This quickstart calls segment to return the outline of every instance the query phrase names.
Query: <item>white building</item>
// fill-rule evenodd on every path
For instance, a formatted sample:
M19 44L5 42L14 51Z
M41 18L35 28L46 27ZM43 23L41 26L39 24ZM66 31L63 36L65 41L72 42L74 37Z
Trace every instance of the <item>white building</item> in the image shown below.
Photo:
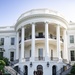
M15 64L14 63L14 67L18 67L22 70L20 71L27 73L24 75L33 75L34 71L41 70L43 73L43 75L56 75L57 72L64 66L70 62L73 64L75 61L75 28L75 23L69 22L71 23L68 23L64 16L56 11L51 10L47 9L34 9L22 14L18 19L15 25L16 26L0 27L0 55L4 55L3 56L8 58L11 61L18 60L19 58L19 62Z

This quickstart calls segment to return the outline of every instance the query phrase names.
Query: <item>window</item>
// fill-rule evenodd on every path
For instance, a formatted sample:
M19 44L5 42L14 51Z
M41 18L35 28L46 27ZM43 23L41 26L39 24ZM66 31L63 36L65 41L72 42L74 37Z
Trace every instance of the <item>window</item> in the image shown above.
M3 52L0 52L0 57L3 57Z
M38 51L38 55L39 57L43 57L43 48L40 48Z
M70 53L71 57L71 61L75 61L75 55L74 51L71 51Z
M31 56L31 49L30 51L30 58Z
M43 38L43 33L41 31L39 34L39 38Z
M63 52L61 50L61 58L63 58Z
M74 43L74 36L72 34L70 37L70 43Z
M10 52L10 61L14 61L14 52Z
M11 45L14 45L15 43L15 38L11 38Z
M0 41L0 45L4 45L4 38L1 38Z
M53 60L53 50L51 50L51 60Z

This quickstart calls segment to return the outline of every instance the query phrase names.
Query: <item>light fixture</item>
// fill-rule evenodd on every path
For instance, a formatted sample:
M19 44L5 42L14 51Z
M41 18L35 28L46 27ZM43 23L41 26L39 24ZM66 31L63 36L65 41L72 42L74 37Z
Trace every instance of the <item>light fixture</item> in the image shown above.
M47 62L47 67L49 67L49 62Z
M32 67L32 62L30 62L30 67Z

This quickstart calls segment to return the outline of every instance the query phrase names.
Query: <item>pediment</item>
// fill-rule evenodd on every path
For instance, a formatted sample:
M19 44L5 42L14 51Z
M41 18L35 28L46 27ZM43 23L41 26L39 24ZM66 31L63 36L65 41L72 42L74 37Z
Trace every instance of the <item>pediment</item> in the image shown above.
M71 46L67 49L75 49L75 46Z
M9 50L17 50L14 48L9 48Z

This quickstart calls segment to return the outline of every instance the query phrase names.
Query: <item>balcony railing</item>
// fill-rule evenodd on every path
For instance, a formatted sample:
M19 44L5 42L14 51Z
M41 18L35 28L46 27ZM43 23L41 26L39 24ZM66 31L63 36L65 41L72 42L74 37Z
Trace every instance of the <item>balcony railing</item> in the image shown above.
M63 59L63 62L66 63L67 63L67 59Z
M45 36L43 35L41 36L35 36L35 38L45 38Z
M59 60L58 57L50 57L50 60L53 61L58 61Z
M25 60L26 61L30 61L30 57L26 57Z
M52 35L51 33L49 36L50 39L55 39L56 41L57 37ZM24 38L24 40L27 40L32 38L31 34L30 36ZM45 38L45 36L43 35L41 36L35 36L35 38ZM64 42L63 38L60 36L60 41ZM19 40L19 43L21 43L21 40Z
M35 57L35 61L45 61L45 57Z

